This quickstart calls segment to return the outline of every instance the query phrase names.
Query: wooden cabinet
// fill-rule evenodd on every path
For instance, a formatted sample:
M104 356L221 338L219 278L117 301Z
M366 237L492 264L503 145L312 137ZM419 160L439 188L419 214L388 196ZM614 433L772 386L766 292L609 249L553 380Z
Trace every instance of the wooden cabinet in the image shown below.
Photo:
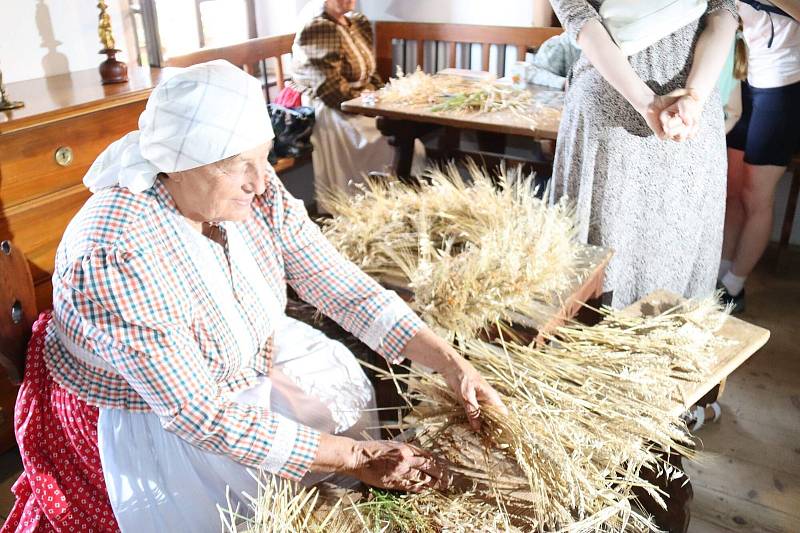
M137 119L144 107L143 101L116 108L99 110L53 123L0 135L0 149L3 155L0 159L0 196L6 206L15 205L80 183L84 174L96 157L109 143L136 128Z
M3 213L0 219L0 239L8 239L15 243L24 252L29 264L36 292L37 309L40 311L51 307L52 297L50 280L53 270L55 253L63 232L69 222L81 207L90 194L81 182L82 175L76 178L77 183L70 186L3 209Z
M9 95L25 101L26 107L17 110L0 113L0 240L12 240L28 258L36 290L37 308L41 310L50 307L52 299L51 279L55 252L67 224L90 195L81 180L93 161L108 145L128 132L137 129L138 117L143 110L153 84L157 81L159 70L132 67L129 72L129 83L102 86L96 69L64 75L14 83L7 86Z
M36 308L40 311L52 307L52 291L51 280L56 250L66 226L90 195L81 180L94 160L108 145L128 132L137 129L138 117L143 110L153 84L157 81L159 71L132 67L129 72L130 82L122 84L103 86L96 70L8 84L8 94L15 99L25 101L25 108L0 113L0 241L10 240L24 253L29 265L35 288ZM13 412L18 388L10 382L4 370L0 367L0 452L14 445ZM11 309L0 309L0 321L11 321Z

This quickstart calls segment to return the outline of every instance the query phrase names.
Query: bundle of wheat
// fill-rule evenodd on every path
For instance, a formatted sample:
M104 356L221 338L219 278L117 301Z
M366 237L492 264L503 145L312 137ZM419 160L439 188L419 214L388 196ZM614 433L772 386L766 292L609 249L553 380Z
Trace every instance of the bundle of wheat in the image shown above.
M503 111L508 111L521 118L530 121L533 127L538 120L559 117L561 105L545 105L545 102L537 102L530 91L518 88L510 84L497 81L466 79L458 76L438 74L434 75L426 74L418 68L413 74L404 74L398 67L397 76L389 81L373 98L385 103L407 106L426 107L430 112L455 114L474 113L493 113Z
M495 505L475 500L470 493L448 495L433 490L417 494L407 494L371 489L365 494L349 491L300 487L292 482L273 477L259 478L259 494L249 500L247 509L241 511L229 502L227 507L219 507L223 533L274 533L297 532L322 533L471 533L477 531L504 531L508 533L521 533L522 530L510 524L511 519L524 524L524 519L512 516Z
M447 459L455 476L453 490L447 494L431 491L408 495L372 490L364 497L351 495L319 498L314 489L299 489L285 482L270 480L252 503L254 517L236 523L237 512L224 510L226 532L268 533L274 531L425 533L484 531L616 531L653 531L658 530L638 504L634 489L643 490L663 505L663 492L640 477L644 468L663 473L675 480L684 474L665 462L659 452L676 450L686 454L689 438L675 408L681 404L677 385L701 377L719 341L714 335L725 316L711 299L686 303L648 318L604 310L605 321L596 326L569 325L557 331L558 340L543 346L525 346L501 340L493 344L463 339L460 348L501 394L509 412L485 411L480 433L471 431L452 392L439 376L413 367L407 376L384 374L385 378L407 381L413 412L399 428L415 430L415 443Z
M488 113L509 110L523 116L533 109L533 101L532 94L528 91L515 88L509 85L496 82L482 81L484 82L473 82L461 91L441 97L438 103L430 107L430 111L437 112L465 113L470 112Z
M555 91L541 94L535 99L531 91L517 88L507 83L496 81L468 79L458 76L439 74L433 75L424 73L419 68L412 74L403 74L402 70L398 69L396 78L392 78L381 90L368 96L370 100L390 104L422 108L434 113L446 113L457 115L469 113L494 113L505 111L522 120L533 129L542 122L549 123L560 120L563 106L563 94Z
M446 494L435 491L427 491L417 494L404 494L375 490L370 490L367 498L345 507L345 512L356 518L361 531L395 533L451 533L494 532L519 533L526 531L531 522L522 516L514 515L491 502L482 501L469 492L454 494Z
M723 316L712 300L689 303L648 319L605 310L606 320L599 326L572 325L558 330L558 340L543 346L527 346L500 340L495 344L463 339L459 346L474 365L500 393L510 413L485 412L481 433L470 432L459 404L440 376L417 369L392 379L407 381L413 414L402 428L416 430L416 443L447 458L454 470L470 482L473 501L496 502L504 509L513 509L533 522L535 531L594 531L655 530L655 526L638 507L634 489L643 490L664 506L663 493L639 475L646 468L675 479L684 475L664 460L662 452L689 453L690 438L679 416L681 401L678 385L683 381L701 379L718 341L714 336Z
M334 502L321 498L317 489L301 487L289 481L269 475L259 476L252 474L258 483L258 495L248 497L247 509L241 509L229 501L226 507L218 506L223 533L281 533L299 531L314 533L352 533L359 530L353 528L346 513L341 510L351 502L342 498Z
M429 323L446 331L468 336L497 321L520 315L541 320L543 304L557 304L561 291L577 280L585 248L575 241L576 227L573 210L565 201L551 206L533 196L532 176L524 177L517 171L501 171L494 178L471 162L469 184L465 183L455 166L428 170L422 184L417 189L397 182L369 182L358 195L350 198L340 193L323 194L320 201L334 217L325 222L324 233L337 249L365 271L383 280L410 287L415 295L413 306Z
M434 105L440 102L445 95L457 93L466 90L469 82L460 77L443 75L433 76L425 73L418 67L414 73L406 74L398 67L395 78L391 78L388 82L377 94L377 98L382 102L394 104L418 106L419 105Z

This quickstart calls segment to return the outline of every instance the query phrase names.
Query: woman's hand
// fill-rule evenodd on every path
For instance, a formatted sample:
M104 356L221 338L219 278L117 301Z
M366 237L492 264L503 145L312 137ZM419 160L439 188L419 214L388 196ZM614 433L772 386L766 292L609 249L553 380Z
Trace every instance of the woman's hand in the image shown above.
M352 476L371 486L387 489L415 492L430 488L437 489L445 489L450 483L450 475L446 466L431 454L414 446L405 443L392 441L357 441L353 439L329 434L321 434L315 458L310 468L312 472L334 472Z
M442 490L447 488L450 482L449 473L445 465L428 452L406 443L391 441L356 441L352 458L353 464L345 472L355 477L368 485L380 488L413 492L419 492L425 489L433 489Z
M668 139L679 142L693 138L699 129L703 105L701 98L693 90L679 89L664 95L653 95L635 107L645 120L658 139L664 140Z
M469 362L456 352L449 344L439 337L430 328L425 328L409 341L403 352L404 356L434 370L442 375L466 411L471 427L477 431L480 427L481 404L494 407L504 413L508 412L499 395L486 381Z
M486 381L471 364L459 355L454 353L453 358L448 367L440 371L448 385L455 394L465 411L471 427L476 431L480 429L481 421L481 405L491 406L503 413L508 413L499 395Z
M633 105L659 140L664 140L671 138L666 132L661 116L664 110L675 104L680 97L671 94L660 96L662 95L649 94L647 98Z
M659 104L658 100L660 97L653 95L652 99L641 107L636 105L636 109L659 140L663 140L666 138L660 118L660 116L662 109L657 105Z
M694 138L699 130L703 108L702 99L692 90L680 89L669 94L678 97L673 103L662 110L659 116L665 135L674 141L681 142Z

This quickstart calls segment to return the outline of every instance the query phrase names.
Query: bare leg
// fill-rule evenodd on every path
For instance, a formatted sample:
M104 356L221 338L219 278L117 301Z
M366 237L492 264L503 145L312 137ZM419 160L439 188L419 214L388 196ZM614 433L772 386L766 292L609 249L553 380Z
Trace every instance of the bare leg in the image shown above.
M767 246L772 229L774 200L775 189L780 178L786 172L786 167L767 165L750 165L744 162L744 181L742 191L742 204L744 208L745 218L731 271L736 276L745 277L751 273Z
M742 191L745 170L743 161L744 151L729 148L727 152L728 156L728 174L726 207L722 256L723 260L733 261L735 256L744 222L744 207L742 203Z

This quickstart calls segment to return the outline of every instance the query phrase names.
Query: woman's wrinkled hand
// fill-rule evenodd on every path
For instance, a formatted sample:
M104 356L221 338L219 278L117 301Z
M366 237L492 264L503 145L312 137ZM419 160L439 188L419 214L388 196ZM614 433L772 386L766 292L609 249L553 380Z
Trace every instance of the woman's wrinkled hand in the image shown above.
M419 448L405 443L392 441L357 441L354 446L351 466L346 470L349 474L368 485L385 489L418 492L427 489L445 490L450 484L450 475L446 466L431 454Z
M475 432L481 428L481 406L486 405L496 409L503 413L508 412L498 393L468 361L461 356L455 355L452 363L446 368L440 371L448 385L454 393L465 410L470 425Z

